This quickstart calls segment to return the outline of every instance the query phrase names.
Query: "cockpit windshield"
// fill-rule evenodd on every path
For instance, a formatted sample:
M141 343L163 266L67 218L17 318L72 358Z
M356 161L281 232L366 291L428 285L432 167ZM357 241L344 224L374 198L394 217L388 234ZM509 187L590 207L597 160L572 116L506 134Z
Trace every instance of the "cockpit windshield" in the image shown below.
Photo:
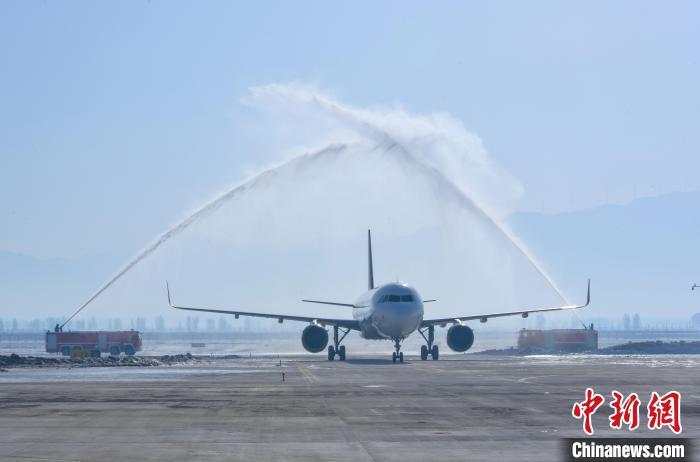
M391 294L389 295L384 295L380 298L379 303L385 303L390 302L394 303L399 302L414 302L414 296L410 294L401 295Z

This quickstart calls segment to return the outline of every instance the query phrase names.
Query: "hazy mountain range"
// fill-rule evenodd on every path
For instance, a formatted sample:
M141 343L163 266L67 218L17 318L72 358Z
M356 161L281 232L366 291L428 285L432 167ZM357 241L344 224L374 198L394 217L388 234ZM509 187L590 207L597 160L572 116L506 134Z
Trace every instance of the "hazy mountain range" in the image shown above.
M692 283L700 281L700 192L685 192L640 199L625 205L607 205L587 210L558 214L518 213L510 217L509 224L572 298L579 300L585 278L592 277L594 303L591 310L597 316L605 316L609 313L638 312L648 316L669 317L685 317L700 311L700 292L690 290Z

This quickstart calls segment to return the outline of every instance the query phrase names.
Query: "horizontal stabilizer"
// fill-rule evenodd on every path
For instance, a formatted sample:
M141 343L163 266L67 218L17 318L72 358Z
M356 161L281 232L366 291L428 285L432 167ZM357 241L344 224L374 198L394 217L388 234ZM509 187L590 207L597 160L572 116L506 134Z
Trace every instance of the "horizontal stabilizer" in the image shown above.
M331 305L341 306L350 307L357 307L353 304L335 302L324 301L314 300L303 299L302 302L313 303Z

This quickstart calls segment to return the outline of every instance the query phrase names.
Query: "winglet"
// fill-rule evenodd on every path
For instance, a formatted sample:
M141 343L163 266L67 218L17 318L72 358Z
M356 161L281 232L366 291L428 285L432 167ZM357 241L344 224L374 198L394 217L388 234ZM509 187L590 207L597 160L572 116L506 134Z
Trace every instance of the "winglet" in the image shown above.
M371 230L368 229L368 290L374 289L373 265L372 253L371 236Z
M584 306L584 307L589 305L591 300L590 289L591 281L589 277L588 281L587 296L586 303Z
M166 279L166 287L168 302L171 307L173 307L171 300L171 298L168 281Z

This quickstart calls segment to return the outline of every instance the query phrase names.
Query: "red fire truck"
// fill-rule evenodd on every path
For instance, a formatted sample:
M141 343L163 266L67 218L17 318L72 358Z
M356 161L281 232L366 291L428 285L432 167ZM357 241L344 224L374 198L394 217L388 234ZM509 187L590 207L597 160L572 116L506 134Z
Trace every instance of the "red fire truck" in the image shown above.
M127 331L100 331L46 332L46 352L55 353L60 353L65 356L87 356L98 357L103 353L108 353L113 356L118 356L122 353L131 356L142 349L142 339L139 331L131 330Z
M518 341L518 346L521 350L533 347L553 351L584 351L597 349L598 345L598 333L591 324L590 328L584 329L563 329L541 330L522 329L519 334Z

